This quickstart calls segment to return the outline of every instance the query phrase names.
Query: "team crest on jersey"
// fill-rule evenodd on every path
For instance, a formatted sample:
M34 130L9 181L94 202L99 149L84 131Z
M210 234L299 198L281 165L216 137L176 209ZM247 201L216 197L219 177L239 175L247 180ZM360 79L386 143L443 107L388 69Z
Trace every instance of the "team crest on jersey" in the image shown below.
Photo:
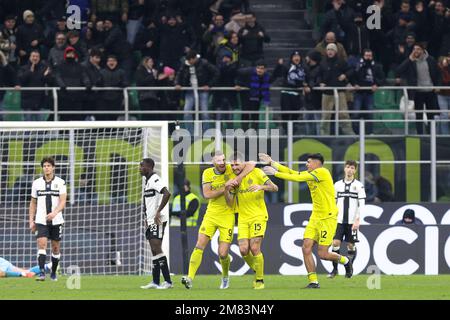
M226 181L230 180L229 179L229 175L224 175L225 182Z
M250 179L248 181L248 185L252 185L253 181L254 180Z
M217 176L213 176L213 180L216 180L217 178Z

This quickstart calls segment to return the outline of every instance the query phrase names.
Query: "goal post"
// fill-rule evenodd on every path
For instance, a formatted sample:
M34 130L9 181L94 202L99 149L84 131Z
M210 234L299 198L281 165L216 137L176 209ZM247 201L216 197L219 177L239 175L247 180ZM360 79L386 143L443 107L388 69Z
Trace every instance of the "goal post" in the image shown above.
M66 207L63 213L65 221L61 245L63 273L68 266L78 266L82 274L143 274L151 271L151 251L144 235L144 224L142 208L142 194L144 183L139 171L139 163L143 158L150 157L155 160L155 170L169 186L168 153L168 121L145 121L87 122L0 122L0 154L1 158L0 185L0 254L16 265L27 267L36 264L37 243L28 226L28 211L33 180L43 174L39 164L43 157L52 156L56 159L56 174L66 181L68 195ZM167 225L163 243L163 249L169 259L169 228ZM163 210L169 210L168 205Z

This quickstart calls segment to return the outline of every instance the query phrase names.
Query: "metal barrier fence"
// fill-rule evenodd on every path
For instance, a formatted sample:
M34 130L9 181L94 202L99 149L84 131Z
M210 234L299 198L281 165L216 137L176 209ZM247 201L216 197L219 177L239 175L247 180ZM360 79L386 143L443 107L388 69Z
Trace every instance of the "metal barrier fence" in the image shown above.
M198 134L198 124L202 115L228 115L261 114L261 111L235 110L201 110L200 105L199 93L202 88L182 87L180 91L193 91L194 95L194 110L166 110L162 109L154 110L132 110L131 106L130 97L131 92L147 91L168 92L178 90L174 87L129 87L125 88L107 87L95 87L90 90L95 92L110 91L121 91L123 96L123 110L90 110L88 105L84 110L69 110L65 107L63 111L59 105L58 95L62 88L54 87L24 87L16 88L2 87L0 91L46 91L51 97L53 108L53 120L57 121L60 115L70 114L77 115L91 114L93 115L106 113L123 116L123 120L128 121L131 117L141 115L169 113L173 115L192 115L195 124L194 129ZM403 99L404 110L397 109L363 110L343 110L340 106L339 92L346 91L352 91L357 92L361 90L371 90L371 87L361 87L357 90L353 87L316 87L312 90L323 91L333 91L333 95L335 104L334 110L280 110L277 103L277 107L266 106L264 112L264 117L267 127L273 116L289 114L303 115L316 114L324 115L328 113L334 116L334 135L339 137L339 125L346 121L341 119L343 112L352 115L362 114L381 115L387 112L392 115L396 114L403 115L403 119L398 119L394 122L404 121L404 134L407 135L411 134L409 124L415 121L410 119L410 116L419 112L426 114L434 114L438 112L449 112L444 110L440 111L438 106L432 110L410 110L409 105L410 100L408 90L417 90L419 87L397 86L386 86L384 87L379 87L378 90L393 90L397 91L401 90ZM8 111L0 110L0 115L29 114L48 114L49 111L34 111L26 110ZM224 87L215 87L208 90L212 92L225 91L239 93L237 92L249 90L248 88ZM420 87L421 90L449 90L450 87ZM83 87L68 87L66 91L84 91L88 89ZM285 90L291 90L293 88L273 87L269 89L273 92ZM446 119L427 119L429 120L446 121ZM311 120L313 121L322 122L322 120Z

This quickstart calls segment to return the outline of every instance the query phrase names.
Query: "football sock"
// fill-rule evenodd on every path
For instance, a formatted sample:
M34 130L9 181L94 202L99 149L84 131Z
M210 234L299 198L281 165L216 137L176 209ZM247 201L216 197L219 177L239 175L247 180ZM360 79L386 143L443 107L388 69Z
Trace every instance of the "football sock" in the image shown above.
M6 273L6 277L21 277L22 275L22 273L20 272L8 271L4 272Z
M166 256L164 255L161 257L160 257L158 261L159 261L160 268L163 275L165 281L169 283L173 283L171 281L169 269Z
M349 261L349 260L346 256L340 255L339 258L339 260L338 260L340 264L346 265Z
M159 261L160 255L157 255L152 258L152 271L153 283L157 284L158 286L160 283L160 266Z
M254 264L254 257L250 251L249 251L247 255L245 256L243 256L243 258L253 271L255 271Z
M316 272L311 272L309 273L308 274L308 279L310 283L318 283L318 278Z
M356 256L356 248L352 249L354 250L348 250L348 255L349 259L353 262Z
M339 255L340 253L340 247L334 247L333 246L332 251L335 253ZM338 266L338 263L335 261L332 262L333 266L333 269L336 270L337 270Z
M38 250L38 264L40 271L40 272L45 273L45 267L46 255L46 251L44 250Z
M264 274L264 257L261 251L257 256L254 256L254 267L256 275L256 277L255 275L256 281L261 280L263 280Z
M60 254L56 254L52 253L51 259L52 263L52 268L51 272L52 274L56 274L56 272L60 259L61 255Z
M196 248L194 248L190 258L189 268L188 277L192 279L192 281L195 277L197 271L202 262L203 250Z
M228 256L224 259L221 258L219 259L222 267L222 277L228 277L229 273L229 271L231 260L229 255L226 255Z

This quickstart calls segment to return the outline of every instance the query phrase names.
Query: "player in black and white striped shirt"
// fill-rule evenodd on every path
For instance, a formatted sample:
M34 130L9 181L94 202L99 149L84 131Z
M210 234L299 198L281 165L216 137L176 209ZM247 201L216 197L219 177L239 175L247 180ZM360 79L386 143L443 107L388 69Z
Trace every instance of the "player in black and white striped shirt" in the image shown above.
M355 179L355 175L357 167L356 161L352 160L346 161L344 171L345 175L344 179L338 181L334 184L338 210L338 223L332 246L333 252L340 254L340 247L343 240L347 243L348 257L353 261L356 255L357 230L359 229L360 219L360 211L364 209L366 195L363 183ZM333 262L333 269L328 277L333 278L338 274L338 264ZM346 273L346 278L351 278L353 274Z
M169 268L166 256L162 250L162 242L168 218L168 212L164 208L167 204L171 195L163 181L154 171L155 161L150 158L144 158L140 164L140 173L145 179L145 183L143 199L143 203L146 227L145 235L150 244L152 255L152 271L153 281L146 285L140 287L143 289L169 289L173 287L172 281L171 281ZM160 284L160 273L162 273L165 281Z
M64 221L62 213L66 203L67 193L65 181L55 175L55 161L52 157L48 157L41 160L41 165L44 175L33 182L29 212L29 226L32 232L37 234L38 256L38 264L41 272L36 280L45 281L45 270L46 252L48 239L51 239L52 259L51 280L57 281L56 272L60 258L60 244L63 225Z

